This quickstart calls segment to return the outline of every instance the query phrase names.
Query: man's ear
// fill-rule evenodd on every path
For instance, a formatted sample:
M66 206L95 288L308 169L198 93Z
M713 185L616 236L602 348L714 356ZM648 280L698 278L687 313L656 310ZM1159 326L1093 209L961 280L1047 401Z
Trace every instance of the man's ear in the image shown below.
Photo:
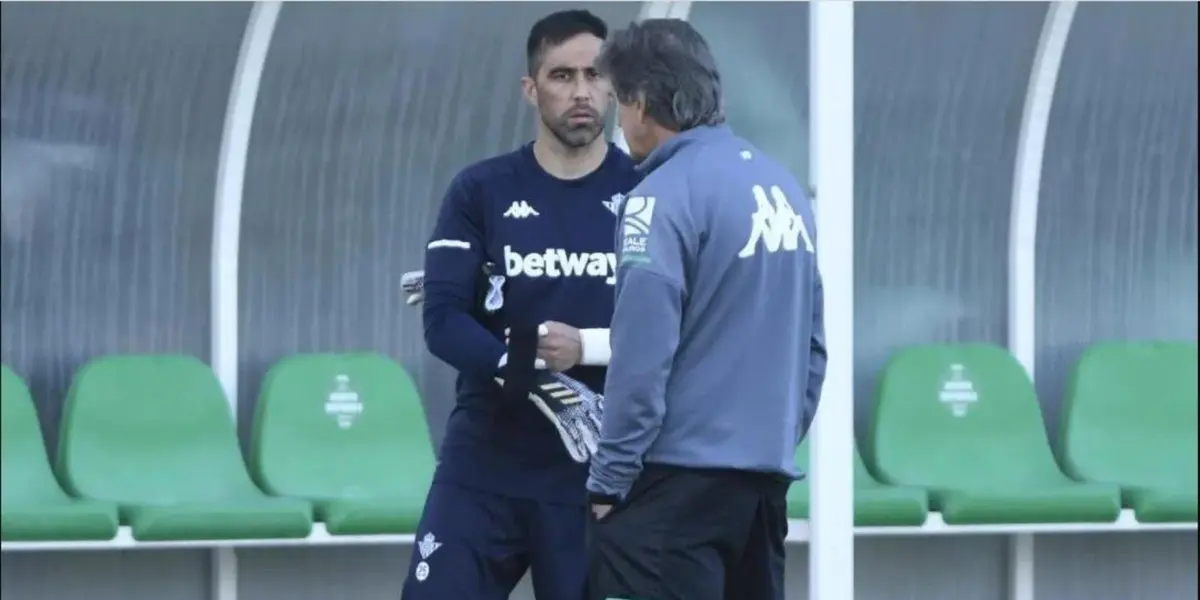
M524 97L529 104L536 108L537 106L537 89L535 80L527 75L521 78L521 83Z

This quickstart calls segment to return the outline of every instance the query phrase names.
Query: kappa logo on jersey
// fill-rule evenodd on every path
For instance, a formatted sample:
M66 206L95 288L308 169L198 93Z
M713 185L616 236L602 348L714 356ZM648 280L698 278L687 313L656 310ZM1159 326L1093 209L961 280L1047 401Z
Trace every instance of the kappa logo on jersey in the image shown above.
M752 230L748 241L738 254L738 258L748 258L754 256L760 241L768 254L780 251L791 252L798 250L800 240L803 240L805 251L811 253L815 251L807 226L802 217L793 210L782 189L773 185L770 190L771 196L768 200L767 192L761 185L754 185L752 191L757 207L756 211L752 216Z
M520 219L541 215L525 201L521 201L514 201L503 214L504 217Z
M522 254L512 250L512 246L504 246L505 271L508 277L523 276L533 278L546 277L550 278L587 276L605 278L605 282L610 285L615 284L616 258L615 253L594 252L568 252L564 249L548 249L539 253Z
M647 251L648 240L656 202L656 197L636 196L627 199L621 226L622 230L621 260L622 264L633 262L649 262Z

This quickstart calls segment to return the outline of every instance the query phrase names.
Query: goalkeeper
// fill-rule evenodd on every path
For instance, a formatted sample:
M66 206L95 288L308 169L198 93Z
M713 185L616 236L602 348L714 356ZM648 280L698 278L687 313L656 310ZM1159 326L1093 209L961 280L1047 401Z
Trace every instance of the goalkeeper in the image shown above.
M403 600L497 600L506 598L529 570L537 600L581 599L586 583L586 466L598 435L598 416L580 392L602 389L609 355L607 329L613 309L615 211L620 198L640 180L629 157L602 137L610 90L593 65L608 30L603 21L584 10L553 13L534 24L526 44L528 72L522 79L524 96L538 111L536 140L512 152L468 166L450 184L426 249L423 289L424 336L430 352L457 370L456 404L447 422L437 467L416 535L417 543L402 594Z

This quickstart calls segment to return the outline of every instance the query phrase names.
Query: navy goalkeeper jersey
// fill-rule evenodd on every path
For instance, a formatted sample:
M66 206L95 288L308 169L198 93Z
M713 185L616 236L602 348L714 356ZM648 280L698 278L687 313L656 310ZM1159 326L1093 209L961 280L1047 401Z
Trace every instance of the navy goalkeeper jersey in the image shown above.
M585 503L587 467L571 460L551 422L529 401L507 401L494 379L505 348L504 331L509 323L524 324L554 320L582 329L607 328L612 317L616 262L614 250L615 214L623 197L640 179L629 156L612 145L600 168L576 180L558 180L540 167L529 143L519 150L471 165L458 174L449 186L426 250L423 316L426 343L433 354L458 370L455 407L446 426L435 479L511 496L556 502ZM494 312L484 311L480 301L481 273L486 269L503 279L503 306ZM566 373L600 392L606 376L605 367L579 366Z

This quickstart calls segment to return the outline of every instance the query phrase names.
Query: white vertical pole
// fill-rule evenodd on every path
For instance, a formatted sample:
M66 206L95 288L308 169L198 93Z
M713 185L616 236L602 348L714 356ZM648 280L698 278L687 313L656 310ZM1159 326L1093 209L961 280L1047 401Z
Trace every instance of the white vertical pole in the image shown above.
M1049 3L1030 74L1018 137L1010 214L1008 280L1008 340L1010 352L1023 366L1031 378L1035 377L1036 354L1036 244L1040 190L1046 140L1053 101L1062 60L1078 3L1074 1ZM1008 540L1007 599L1012 600L1034 600L1036 593L1036 539L1033 533L1012 534Z
M239 363L238 328L238 294L240 237L243 191L250 138L260 84L272 38L281 8L281 1L256 1L250 11L231 83L218 162L214 209L211 275L211 366L221 383L234 420L238 415L238 385ZM214 600L238 600L238 563L235 549L227 546L210 550L210 597Z
M1010 215L1008 277L1008 339L1010 352L1025 368L1030 377L1034 376L1036 353L1036 242L1040 188L1049 120L1062 59L1078 2L1049 2L1030 75L1018 137Z
M210 599L215 600L238 600L238 562L235 548L231 546L219 546L209 551L212 564L210 572Z
M853 2L811 2L809 27L810 173L817 195L818 258L825 287L825 326L829 362L820 406L811 433L810 600L852 600L854 596L854 529L853 490L854 414L853 330L854 314L854 6Z
M221 383L235 420L237 416L239 359L238 334L238 297L240 234L244 183L250 138L260 84L268 52L281 8L280 1L255 2L250 12L231 84L218 163L214 210L211 275L211 366Z
M1031 532L1021 532L1010 535L1007 541L1007 575L1008 579L1006 594L1007 600L1035 600L1036 593L1035 576L1036 569L1035 534Z

